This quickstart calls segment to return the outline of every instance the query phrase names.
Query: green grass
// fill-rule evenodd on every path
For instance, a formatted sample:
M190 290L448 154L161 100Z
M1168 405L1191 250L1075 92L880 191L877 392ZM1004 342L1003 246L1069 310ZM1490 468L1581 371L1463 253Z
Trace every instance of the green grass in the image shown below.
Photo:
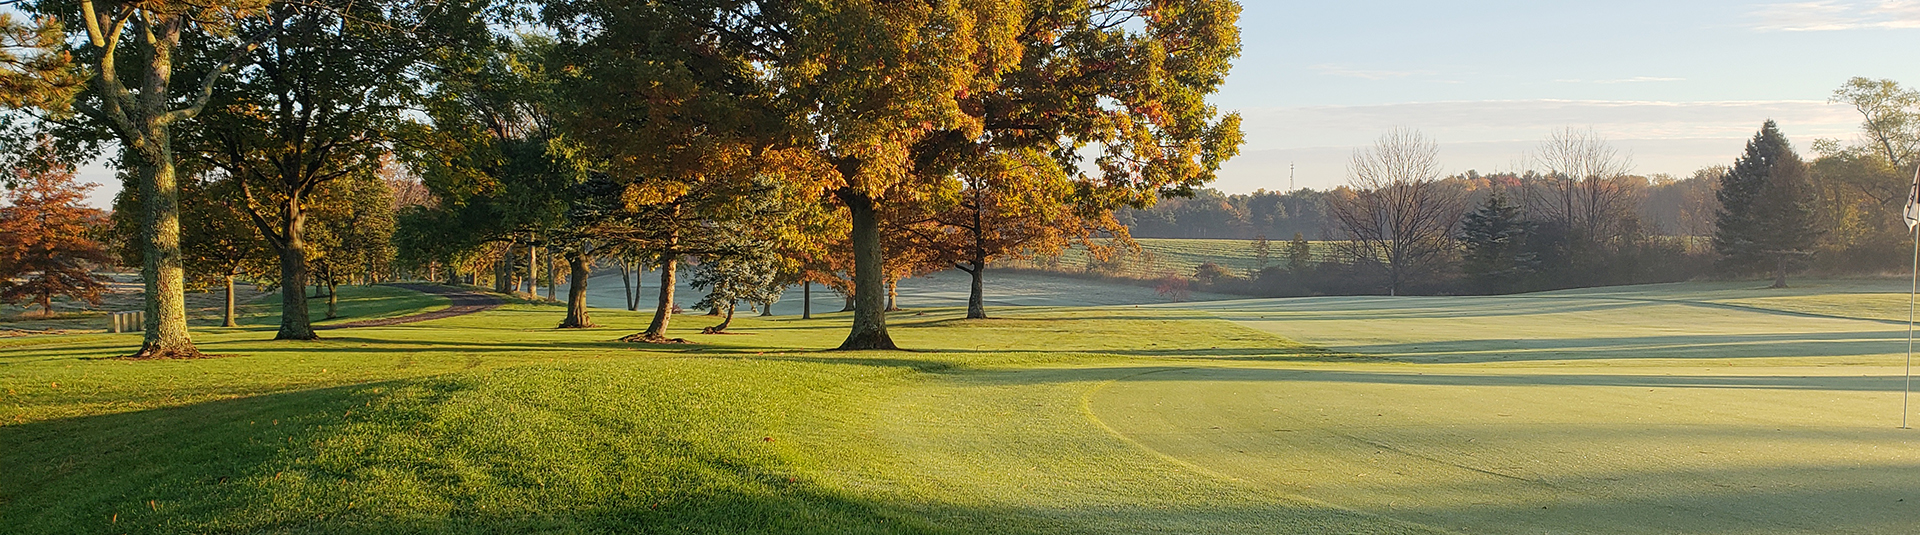
M1253 249L1253 240L1141 238L1137 240L1140 251L1124 253L1115 264L1097 273L1132 279L1156 279L1168 275L1191 276L1199 265L1211 261L1241 275L1259 265ZM1054 257L1007 261L1005 265L1009 267L1078 273L1086 271L1088 260L1085 249L1071 248ZM1271 239L1269 267L1283 264L1286 239ZM1314 261L1326 261L1333 255L1332 242L1310 241Z
M486 313L401 326L325 331L321 342L270 342L270 326L197 331L203 349L232 357L194 361L135 362L93 359L130 351L135 335L31 337L0 340L0 524L7 533L1244 533L1905 533L1920 513L1920 450L1911 431L1898 430L1898 360L1905 329L1883 321L1890 282L1822 281L1791 292L1756 291L1753 284L1672 285L1482 298L1320 298L1138 307L998 309L1003 319L966 322L951 308L892 315L895 338L914 352L825 352L843 337L848 315L736 319L737 335L697 335L712 318L677 316L674 333L697 344L645 347L608 341L644 327L645 315L595 310L601 329L556 331L560 307L520 302ZM431 298L353 289L345 311L359 318L438 306Z

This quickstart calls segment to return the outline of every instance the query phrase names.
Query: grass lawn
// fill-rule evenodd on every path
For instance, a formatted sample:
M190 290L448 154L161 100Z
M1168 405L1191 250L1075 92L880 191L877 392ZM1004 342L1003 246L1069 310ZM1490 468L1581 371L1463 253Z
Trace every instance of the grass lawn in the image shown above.
M1920 435L1898 429L1898 365L1905 329L1884 320L1890 282L1845 281L1775 294L1738 284L1676 285L1496 298L1326 298L1133 307L995 309L1004 319L965 322L956 308L893 315L895 339L915 352L826 352L842 338L848 315L736 319L737 335L697 335L712 318L678 316L675 333L697 345L641 346L608 342L645 326L645 315L596 310L601 329L557 332L560 306L518 303L480 314L413 324L322 332L322 342L271 342L271 325L196 331L203 350L232 356L196 361L131 362L96 358L131 351L137 334L0 339L0 525L6 533L629 533L1240 533L1904 533L1920 519ZM355 319L441 306L434 297L352 288L341 305Z

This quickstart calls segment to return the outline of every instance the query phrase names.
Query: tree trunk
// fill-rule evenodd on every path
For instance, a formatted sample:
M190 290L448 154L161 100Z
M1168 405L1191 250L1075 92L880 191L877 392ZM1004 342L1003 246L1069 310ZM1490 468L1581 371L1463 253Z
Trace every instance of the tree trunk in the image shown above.
M155 157L143 169L147 179L142 181L144 256L142 271L145 295L146 321L142 348L132 356L136 358L192 358L202 356L192 341L186 322L183 254L181 249L177 178L168 134L164 126L154 125L148 134L149 142L157 145ZM170 73L170 64L160 64L154 70ZM155 59L156 64L168 60Z
M224 277L224 288L225 292L223 314L223 327L237 327L235 314L234 275L230 274Z
M590 328L595 326L590 319L586 305L587 282L590 272L587 254L581 250L569 251L567 259L569 268L568 312L565 319L558 328Z
M637 311L637 305L633 278L634 272L625 258L616 259L616 263L620 273L623 286L624 303L628 311Z
M535 236L530 232L528 247L527 245L528 270L526 278L526 291L528 300L537 298L538 262L538 248L533 240Z
M515 251L514 245L510 240L500 262L496 265L494 287L496 292L509 295L513 290L509 285L512 279L512 266L514 261Z
M677 269L677 256L664 254L661 261L660 286L658 304L653 318L647 329L641 333L623 338L622 341L663 342L670 341L664 336L669 325L674 304L675 273Z
M886 281L887 295L886 306L885 310L889 312L900 311L897 301L897 291L898 279L890 279Z
M729 303L725 308L724 318L720 324L706 328L701 331L705 334L717 334L724 333L729 326L735 314L735 305Z
M327 289L327 308L326 319L330 320L338 318L337 307L337 284L330 276L325 282Z
M285 216L280 231L284 241L280 246L282 305L280 328L275 337L276 340L313 340L318 338L311 326L306 292L307 278L307 253L303 235L305 214L300 209L298 201L290 201L281 207Z
M556 286L557 285L555 273L556 270L554 265L552 248L549 246L546 252L546 283L547 287L546 296L547 300L551 301L555 300Z
M856 302L852 293L846 293L842 295L844 300L844 304L842 309L838 312L853 312L856 308Z
M803 284L803 306L802 319L811 319L811 281L805 281Z
M761 303L761 311L760 316L763 317L773 316L771 309L773 302L769 301Z
M1787 282L1787 258L1785 254L1776 255L1776 260L1775 279L1771 288L1779 289L1788 287Z
M854 318L850 333L839 349L844 350L890 350L897 349L887 330L885 313L887 294L884 262L879 223L874 200L863 193L848 189L841 189L838 196L848 206L852 216L851 238L854 260Z
M972 268L967 270L971 279L967 313L967 319L988 319L984 306L984 262L979 261L979 254L976 258L972 263Z

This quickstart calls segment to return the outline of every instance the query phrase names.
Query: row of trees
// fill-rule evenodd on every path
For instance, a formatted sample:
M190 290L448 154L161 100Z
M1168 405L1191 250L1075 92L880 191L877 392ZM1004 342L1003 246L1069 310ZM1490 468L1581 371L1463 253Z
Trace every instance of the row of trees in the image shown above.
M1891 81L1856 78L1835 92L1833 100L1854 105L1865 117L1861 141L1851 147L1829 139L1813 144L1818 157L1810 164L1801 159L1772 121L1767 121L1732 166L1704 168L1688 179L1647 179L1630 175L1630 161L1591 131L1567 129L1550 136L1531 157L1538 170L1522 174L1438 176L1436 144L1412 130L1395 130L1352 158L1349 185L1326 193L1327 227L1339 260L1329 270L1360 277L1384 292L1502 292L1771 273L1777 286L1785 286L1788 272L1810 264L1835 272L1874 272L1899 268L1906 230L1900 219L1920 126L1920 95ZM1297 278L1308 274L1290 270L1274 274Z
M7 21L6 107L32 113L30 137L53 140L45 156L21 156L19 162L74 161L78 155L112 147L128 184L120 203L146 286L148 322L141 358L197 355L183 320L188 267L229 280L266 250L277 267L258 276L282 288L281 339L311 339L305 286L378 273L385 254L417 273L507 284L523 257L531 270L537 249L566 257L571 287L565 328L589 326L583 289L596 258L658 265L664 281L653 325L630 339L661 341L670 318L677 263L697 257L707 305L730 312L739 301L770 301L783 284L819 282L853 296L854 324L843 349L893 348L885 322L891 280L952 266L976 273L971 316L983 317L978 274L995 259L1126 237L1111 211L1202 186L1240 145L1239 118L1206 104L1238 52L1237 5L1232 1L838 2L553 0L523 3L482 0L386 0L350 2L49 0L25 5L35 21ZM382 176L415 174L429 198L405 203Z

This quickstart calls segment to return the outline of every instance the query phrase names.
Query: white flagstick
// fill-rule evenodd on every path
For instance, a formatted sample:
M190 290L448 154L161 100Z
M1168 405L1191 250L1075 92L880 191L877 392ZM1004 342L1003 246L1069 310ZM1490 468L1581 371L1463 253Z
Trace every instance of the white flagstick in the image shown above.
M1916 168L1915 178L1910 190L1910 197L1903 213L1903 218L1915 236L1913 274L1912 286L1910 292L1909 341L1905 364L1905 376L1902 401L1902 429L1908 429L1909 398L1911 389L1912 360L1914 345L1915 296L1920 293L1920 168Z

